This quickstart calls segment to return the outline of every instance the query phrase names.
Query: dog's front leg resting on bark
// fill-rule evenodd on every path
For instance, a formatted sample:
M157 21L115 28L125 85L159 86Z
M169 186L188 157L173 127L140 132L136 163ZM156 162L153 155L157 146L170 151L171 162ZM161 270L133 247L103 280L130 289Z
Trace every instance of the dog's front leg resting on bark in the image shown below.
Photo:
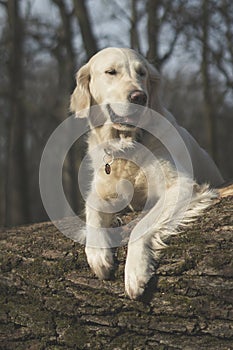
M103 279L110 279L111 275L114 268L114 251L111 247L111 243L108 236L108 227L110 226L112 219L112 214L99 211L95 208L93 208L88 205L86 207L86 244L85 251L89 265L98 278Z

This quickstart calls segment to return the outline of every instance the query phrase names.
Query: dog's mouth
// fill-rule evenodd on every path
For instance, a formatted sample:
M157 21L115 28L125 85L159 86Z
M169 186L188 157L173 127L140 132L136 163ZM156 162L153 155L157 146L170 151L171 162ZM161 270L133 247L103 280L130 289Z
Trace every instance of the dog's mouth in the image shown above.
M123 113L121 113L126 115L120 115L115 112L109 104L106 105L108 113L112 122L117 129L119 127L136 128L140 118L141 114L141 113L137 108L133 108L133 110L127 111L127 110Z

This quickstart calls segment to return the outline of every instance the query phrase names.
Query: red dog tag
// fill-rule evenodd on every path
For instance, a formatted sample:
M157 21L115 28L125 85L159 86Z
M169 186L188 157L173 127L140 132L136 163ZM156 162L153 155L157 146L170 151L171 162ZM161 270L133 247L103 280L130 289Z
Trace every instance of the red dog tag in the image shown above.
M108 173L108 176L111 172L111 167L109 163L106 163L105 166L105 171L107 175Z

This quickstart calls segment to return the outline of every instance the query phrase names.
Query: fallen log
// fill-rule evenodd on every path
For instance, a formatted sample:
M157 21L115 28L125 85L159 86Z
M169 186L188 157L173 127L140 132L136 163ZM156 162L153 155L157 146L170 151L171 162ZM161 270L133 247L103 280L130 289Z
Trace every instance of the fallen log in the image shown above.
M126 251L125 247L120 248L118 253L119 267L114 281L101 281L95 278L87 264L83 247L62 235L52 223L48 222L18 227L8 230L2 230L0 234L1 287L0 326L0 350L22 350L98 349L111 350L131 349L196 350L208 349L217 350L233 350L233 262L232 258L233 246L233 219L232 215L233 197L228 196L218 201L180 235L173 237L168 247L163 251L155 278L150 283L148 295L141 301L130 301L124 294L123 274Z

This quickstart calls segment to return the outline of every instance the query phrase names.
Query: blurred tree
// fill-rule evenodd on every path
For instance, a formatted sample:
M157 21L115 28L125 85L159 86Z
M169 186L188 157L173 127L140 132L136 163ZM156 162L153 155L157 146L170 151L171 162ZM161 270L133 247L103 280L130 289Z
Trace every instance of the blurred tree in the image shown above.
M147 39L149 47L147 53L147 57L150 62L154 64L158 67L159 63L160 62L158 48L159 50L159 35L161 27L161 22L159 16L159 11L161 7L161 1L159 0L147 0L147 10L146 8L148 18L147 27L147 34L148 38Z
M138 0L131 0L131 16L130 23L131 21L130 32L130 47L138 51L139 52L141 52L139 40L138 26L139 16L137 5L138 5Z
M174 51L177 41L183 29L183 25L181 19L181 14L183 11L184 4L184 0L176 1L168 0L164 1L158 0L147 0L146 4L147 22L147 38L148 46L147 57L149 61L153 64L159 69L167 62L172 55ZM165 27L167 31L167 35L166 42L163 42L164 31ZM163 45L166 50L161 50ZM170 29L168 31L166 27Z
M212 104L211 88L210 65L210 56L211 52L209 43L210 41L210 22L211 10L214 10L209 6L211 5L209 0L202 0L201 13L200 21L201 29L200 41L201 45L201 72L203 95L203 105L205 121L206 130L207 144L208 150L212 157L216 160L216 145L217 139L215 133L215 115L212 109L213 105Z
M95 54L98 50L98 43L95 37L93 30L93 28L86 3L88 1L84 0L73 0L74 9L76 18L77 18L80 30L82 37L83 45L85 49L86 53L88 59Z
M58 109L61 113L60 118L63 119L67 116L67 112L69 108L69 95L71 94L74 83L74 78L76 70L76 56L74 46L73 30L72 23L74 11L73 9L69 10L66 1L62 0L51 0L58 7L61 20L60 28L57 30L58 36L57 46L53 51L54 54L58 63L59 71L59 94L57 103L64 104ZM64 165L64 177L66 177L64 184L65 190L72 206L75 212L79 212L82 209L80 200L81 196L78 187L78 165L81 161L83 141L79 139L76 144L72 146L68 153L66 161ZM88 16L84 3L77 5L77 1L75 1L76 5L76 11L81 7L85 16ZM85 18L82 18L81 23L85 22ZM89 45L87 45L87 49L90 50ZM78 19L81 16L80 13Z
M180 122L191 131L202 145L214 153L226 178L230 178L233 172L231 135L233 127L232 109L233 81L233 0L148 0L102 1L84 0L46 0L42 11L41 3L33 0L18 1L10 0L0 0L0 47L0 144L1 148L0 161L0 223L14 224L31 220L38 221L47 218L41 202L38 181L38 172L41 154L49 136L62 120L68 116L69 96L75 84L75 72L86 60L100 49L107 46L130 46L148 57L149 61L157 66L166 78L164 86L164 97L169 107ZM77 143L68 153L64 168L64 186L66 194L75 211L79 212L82 207L78 190L77 170L83 154L84 144Z
M9 85L8 89L9 105L9 114L7 122L7 139L6 174L5 178L6 188L6 212L5 225L19 224L30 220L29 207L29 183L26 154L26 118L24 106L24 71L23 67L24 63L24 26L23 21L20 15L20 3L16 0L8 0L6 8L8 17L8 67Z
M67 95L72 88L73 80L76 64L76 56L73 44L73 36L72 21L73 11L68 9L66 1L62 0L52 0L53 3L58 7L61 21L57 29L57 42L52 51L58 63L59 71L59 89L61 88L65 96L67 104ZM62 119L65 117L63 114Z
M211 57L215 66L223 78L225 83L224 96L226 95L228 91L232 91L233 89L233 43L233 2L230 0L222 0L221 2L215 1L215 7L216 11L214 17L212 13L212 18L215 18L214 24L215 33L214 37L216 44L211 46ZM213 4L211 8L213 8Z
M184 18L184 27L183 34L186 39L187 44L186 48L190 54L192 61L197 64L197 73L201 79L201 87L203 94L203 126L205 130L206 145L207 149L218 164L220 158L219 151L218 138L216 134L220 125L219 116L219 112L222 107L224 98L230 93L232 96L233 84L232 74L233 66L233 52L232 48L233 30L233 2L230 0L225 0L220 2L215 0L199 0L199 1L188 4L183 14ZM215 94L215 84L218 84L222 89L218 88L218 98Z

